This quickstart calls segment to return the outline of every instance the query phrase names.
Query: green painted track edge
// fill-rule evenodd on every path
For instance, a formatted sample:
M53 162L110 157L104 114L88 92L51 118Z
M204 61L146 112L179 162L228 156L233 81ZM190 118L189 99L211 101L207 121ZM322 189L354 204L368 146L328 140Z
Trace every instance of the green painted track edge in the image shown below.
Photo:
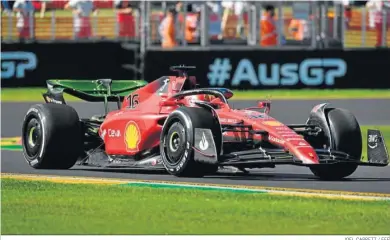
M148 187L162 189L179 189L192 190L197 189L195 190L212 191L219 191L230 192L251 193L267 193L269 192L265 190L251 189L233 188L225 187L209 186L189 185L183 184L155 183L150 183L134 182L130 182L128 183L120 184L121 186L142 187Z

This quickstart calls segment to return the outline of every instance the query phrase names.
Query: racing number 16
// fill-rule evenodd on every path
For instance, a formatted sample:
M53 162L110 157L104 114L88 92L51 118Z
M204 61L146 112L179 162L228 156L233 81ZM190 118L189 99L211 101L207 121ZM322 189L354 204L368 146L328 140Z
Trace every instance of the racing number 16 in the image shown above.
M129 102L129 108L134 109L138 106L139 102L139 95L137 94L133 94L135 95L130 95L128 96Z

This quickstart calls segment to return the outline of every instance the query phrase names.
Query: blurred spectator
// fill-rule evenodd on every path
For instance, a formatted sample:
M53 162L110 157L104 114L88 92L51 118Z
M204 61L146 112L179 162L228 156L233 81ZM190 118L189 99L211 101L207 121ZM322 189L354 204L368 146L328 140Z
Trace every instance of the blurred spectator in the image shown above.
M35 10L39 10L40 8L40 18L43 18L44 17L47 10L47 7L48 3L52 2L52 0L34 0L33 2L32 0L33 7L34 5Z
M171 48L177 46L176 35L176 25L175 27L176 21L176 17L177 13L175 8L170 8L165 17L162 21L159 27L159 31L161 38L161 43L163 48Z
M311 14L311 7L309 2L296 2L294 3L293 4L293 18L290 23L288 27L288 32L289 34L293 39L297 41L301 41L305 39L310 38L311 33L310 31L310 27L312 19Z
M366 6L368 8L369 24L368 23L369 27L369 28L374 29L375 27L375 14L376 10L374 6L374 1L367 1Z
M92 30L90 18L91 13L97 13L97 9L95 9L93 2L90 0L71 0L65 5L65 9L72 9L74 18L74 30L76 39L89 38L92 36Z
M353 17L352 4L351 6L352 2L350 1L344 1L345 13L344 12L348 28L350 25L350 23Z
M237 19L236 32L236 36L241 36L243 29L243 15L245 8L245 2L241 0L239 1L222 1L222 5L224 9L222 19L222 23L221 27L222 29L222 35L224 34L227 26L226 27L230 15L235 14L238 20Z
M184 37L183 31L181 31L182 27L182 25L184 22L183 17L184 19L184 15L182 14L184 9L183 6L184 5L182 1L177 1L179 2L176 2L174 7L175 13L175 39L179 39L183 41ZM169 9L168 10L169 12Z
M183 8L183 2L182 1L178 1L175 5L175 9L176 13L178 13L182 12Z
M390 27L390 1L388 0L381 1L375 0L371 0L367 2L366 7L374 12L375 16L375 20L376 36L376 46L378 47L383 46L387 43L382 41L383 39L384 34L383 29L385 24L387 31ZM384 19L384 15L385 13L385 17Z
M53 1L50 0L40 0L41 4L40 13L40 18L43 18L44 17L47 10L48 4L49 3Z
M352 18L352 10L351 6L353 3L353 1L349 0L334 0L334 3L337 4L342 4L344 7L344 14L346 26L349 27L350 22ZM337 17L337 15L333 13L333 17Z
M291 35L294 40L300 41L310 38L310 33L309 24L307 20L303 19L292 19L289 25L288 30L289 34Z
M221 7L222 9L222 2L220 1L215 1L217 2L211 1L209 1L206 3L209 8L211 13L218 14L222 14Z
M213 39L221 38L223 36L222 27L222 22L221 20L223 16L223 11L222 4L221 0L216 2L207 2L210 11L209 24L209 36Z
M114 2L116 10L117 15L117 19L119 27L119 36L122 37L135 37L134 24L135 26L133 12L133 7L129 0L123 0L125 1L120 0L122 1L116 1Z
M1 1L2 7L2 11L8 15L12 15L13 6L15 2L16 1L3 0Z
M13 6L14 11L17 13L17 21L16 26L18 30L19 38L23 40L26 39L30 38L30 33L32 26L33 28L33 23L34 15L33 17L34 12L34 8L31 1L29 0L16 0Z
M278 40L277 27L275 19L275 10L273 6L270 5L265 7L265 12L263 16L262 17L260 24L261 31L260 38L260 45L263 46L275 46L278 44Z
M185 38L188 43L192 43L198 40L199 34L198 24L199 22L199 12L197 12L193 9L193 5L189 4L188 6L187 4L187 14L185 24Z

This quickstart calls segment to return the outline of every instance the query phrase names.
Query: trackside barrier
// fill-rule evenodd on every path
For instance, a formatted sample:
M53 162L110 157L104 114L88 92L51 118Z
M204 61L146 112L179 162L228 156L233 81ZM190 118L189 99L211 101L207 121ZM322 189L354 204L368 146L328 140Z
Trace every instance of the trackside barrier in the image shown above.
M42 87L46 86L46 80L51 79L82 79L86 80L103 78L120 79L138 79L139 77L131 66L134 65L136 51L130 47L123 44L111 42L98 42L96 43L50 43L46 44L42 43L20 44L2 44L1 61L2 70L1 75L1 83L2 87L21 87L38 86Z
M144 73L145 79L149 81L165 75L171 74L169 70L169 66L181 64L192 65L198 67L193 73L202 87L224 87L249 90L258 89L297 89L306 88L329 89L342 89L361 88L384 89L390 88L390 80L389 62L384 59L390 59L390 49L364 50L347 51L343 50L319 50L313 51L291 50L280 51L266 50L203 50L199 49L195 51L148 51L146 56Z
M170 66L182 64L196 66L194 73L202 87L228 87L234 89L281 89L313 88L336 89L361 88L390 88L390 73L389 69L390 49L353 50L317 50L313 51L291 50L269 50L255 49L247 50L243 49L239 50L224 49L220 50L204 50L200 48L195 51L177 51L149 50L145 56L145 65L142 69L143 78L131 67L136 65L137 48L127 44L110 42L99 42L95 43L57 43L45 44L41 43L21 44L2 44L1 61L2 70L1 74L2 87L45 86L46 79L97 79L101 78L122 79L143 79L150 81L162 76L171 74Z

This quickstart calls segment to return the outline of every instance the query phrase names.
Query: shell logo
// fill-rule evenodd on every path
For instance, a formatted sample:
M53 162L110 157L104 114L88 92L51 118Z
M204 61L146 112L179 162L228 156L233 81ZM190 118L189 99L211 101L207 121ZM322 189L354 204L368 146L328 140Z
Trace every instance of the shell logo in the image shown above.
M139 151L139 147L138 146L140 142L141 138L141 136L140 131L138 125L133 121L131 121L127 123L125 131L125 138L126 151L129 152L135 152Z
M270 126L282 126L283 124L277 121L264 121L263 124Z

